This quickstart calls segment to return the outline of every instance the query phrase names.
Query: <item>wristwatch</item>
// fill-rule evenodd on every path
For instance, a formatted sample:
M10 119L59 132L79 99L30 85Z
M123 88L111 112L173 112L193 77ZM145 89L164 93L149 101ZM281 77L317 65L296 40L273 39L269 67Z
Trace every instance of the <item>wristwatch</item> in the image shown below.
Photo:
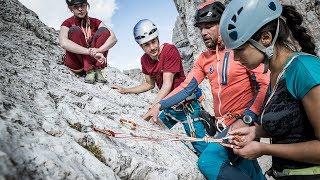
M253 124L253 118L252 117L248 115L244 115L242 118L242 121L246 124L250 126L254 125Z

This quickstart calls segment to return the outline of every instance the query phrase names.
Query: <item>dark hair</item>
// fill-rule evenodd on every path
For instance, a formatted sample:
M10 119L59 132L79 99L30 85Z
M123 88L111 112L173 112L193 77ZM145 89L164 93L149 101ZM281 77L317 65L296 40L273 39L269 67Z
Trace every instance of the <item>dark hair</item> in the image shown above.
M304 52L311 54L316 55L315 49L316 47L314 42L314 38L310 35L308 33L306 28L302 26L301 25L303 21L303 19L302 15L298 12L297 11L294 6L287 5L283 5L283 11L281 15L282 17L279 18L279 32L278 37L276 43L284 46L288 46L288 44L289 44L293 46L291 41L289 40L291 34L294 38L299 44L301 48L301 51ZM253 39L257 41L261 38L262 33L270 31L274 37L276 31L278 19L276 19L272 21L263 26L260 30L255 33L252 38ZM285 20L282 18L284 16Z

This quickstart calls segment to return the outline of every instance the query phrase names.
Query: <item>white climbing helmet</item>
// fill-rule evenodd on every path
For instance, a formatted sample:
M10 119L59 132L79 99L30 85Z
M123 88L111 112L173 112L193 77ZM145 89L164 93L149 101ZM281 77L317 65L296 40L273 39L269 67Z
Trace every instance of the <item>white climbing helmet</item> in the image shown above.
M158 30L154 23L151 21L147 19L142 19L144 20L141 20L135 25L133 30L134 34L134 37L137 43L140 45L149 41L159 36Z
M221 18L220 25L220 32L225 46L230 49L234 49L239 47L245 43L250 40L251 44L253 40L251 38L258 30L266 24L280 16L282 12L282 6L278 0L232 0L227 6ZM252 44L261 51L270 51L271 47L270 46L262 50L256 46L256 42ZM278 29L274 39L274 42L277 39ZM272 43L272 50L274 44L275 42ZM266 52L264 53L268 56ZM279 29L279 23L278 26Z

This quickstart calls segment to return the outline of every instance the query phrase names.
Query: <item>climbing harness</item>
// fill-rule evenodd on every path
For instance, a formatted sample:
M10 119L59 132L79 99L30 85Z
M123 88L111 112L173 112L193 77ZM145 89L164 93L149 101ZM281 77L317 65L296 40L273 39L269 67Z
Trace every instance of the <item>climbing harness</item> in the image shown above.
M164 112L165 115L170 117L173 120L179 123L179 122L183 124L186 123L188 123L188 125L190 129L190 136L192 137L196 137L196 130L193 124L196 120L197 121L201 119L197 117L195 118L190 117L192 116L190 115L195 111L192 105L193 100L194 101L197 101L197 97L195 93L193 93L181 102L171 107L175 112L183 111L186 116L187 120L187 122L178 120L179 119L177 119L169 113Z
M204 110L204 108L201 108L200 115L200 120L202 120L204 126L206 131L209 136L215 136L215 135L217 131L216 124L215 125L216 120L214 116L211 115L211 114Z
M236 113L228 113L223 116L221 117L216 117L216 127L219 132L221 132L236 121L236 120L241 118L241 115Z
M186 115L187 119L187 122L190 129L190 136L194 138L196 137L196 132L195 128L193 124L194 120L195 119L191 118L191 113L195 112L194 111L194 107L193 109L191 102L189 103L184 103L183 106L183 110Z

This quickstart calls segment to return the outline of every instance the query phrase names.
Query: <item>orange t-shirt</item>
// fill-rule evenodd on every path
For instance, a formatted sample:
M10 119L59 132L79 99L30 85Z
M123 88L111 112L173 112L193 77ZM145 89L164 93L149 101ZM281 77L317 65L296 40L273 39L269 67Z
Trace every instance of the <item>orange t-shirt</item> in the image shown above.
M253 70L249 70L238 62L234 60L234 56L233 51L222 50L218 52L209 50L202 53L194 64L194 67L188 75L185 81L181 84L165 98L160 103L162 109L166 108L178 103L183 100L202 82L206 76L209 80L213 97L213 99L215 116L220 117L228 113L234 113L243 114L246 109L247 109L259 116L269 83L269 72L264 74L263 75L264 66L262 65Z

